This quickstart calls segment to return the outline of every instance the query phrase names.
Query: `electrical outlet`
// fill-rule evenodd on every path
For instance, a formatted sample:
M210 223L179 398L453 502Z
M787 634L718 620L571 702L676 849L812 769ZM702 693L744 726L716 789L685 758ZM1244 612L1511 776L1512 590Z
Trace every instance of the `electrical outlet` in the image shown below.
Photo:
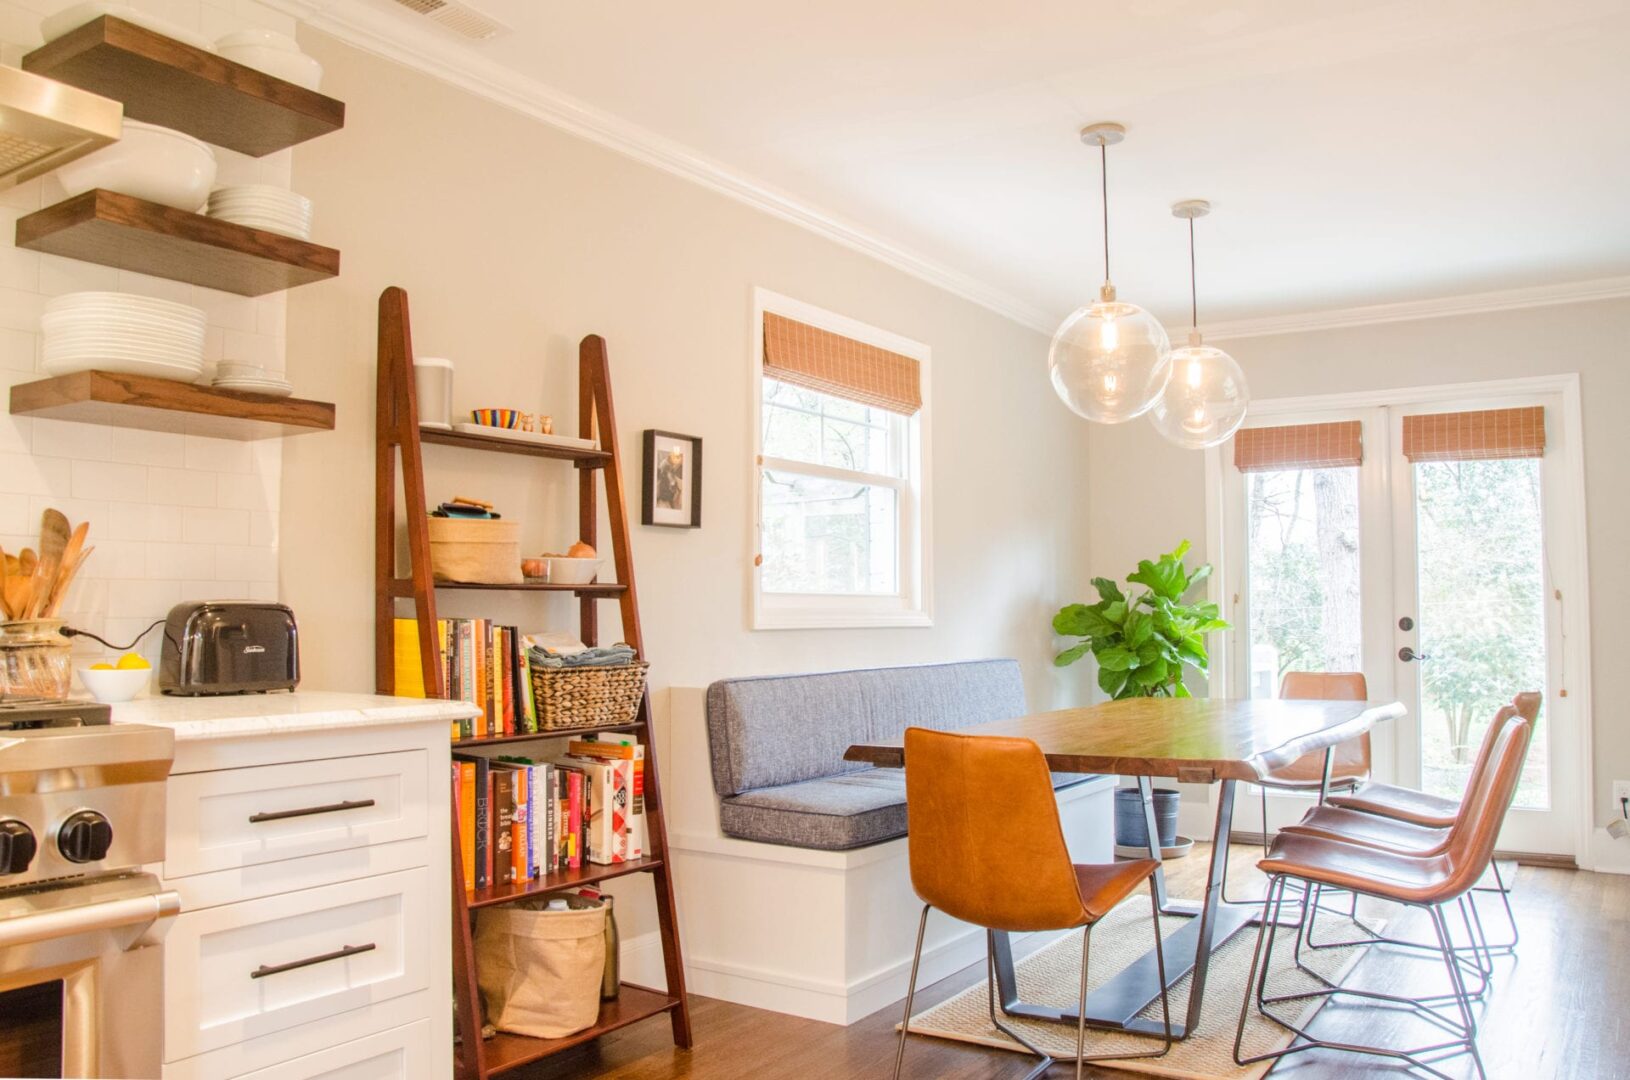
M1612 784L1612 803L1615 811L1619 816L1624 817L1625 800L1630 800L1630 780L1615 780Z

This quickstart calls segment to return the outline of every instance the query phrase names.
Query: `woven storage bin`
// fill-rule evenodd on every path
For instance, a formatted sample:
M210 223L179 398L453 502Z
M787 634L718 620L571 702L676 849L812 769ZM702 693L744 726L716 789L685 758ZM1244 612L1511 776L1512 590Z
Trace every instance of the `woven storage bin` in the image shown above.
M628 665L613 667L549 668L533 667L532 682L540 732L628 724L634 721L643 693L649 663L636 660Z
M428 532L432 574L435 581L489 584L522 584L519 523L500 520L430 517Z

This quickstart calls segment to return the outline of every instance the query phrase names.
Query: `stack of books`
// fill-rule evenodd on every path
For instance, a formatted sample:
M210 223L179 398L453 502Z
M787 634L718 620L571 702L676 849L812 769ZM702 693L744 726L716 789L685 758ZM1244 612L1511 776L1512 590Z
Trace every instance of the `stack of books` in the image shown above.
M450 734L453 740L536 733L537 717L527 648L517 628L497 625L486 619L444 619L437 622L437 650L448 699L468 701L482 708L481 717L454 723ZM395 619L394 653L395 691L398 696L425 697L417 620L410 618Z
M455 752L452 770L466 889L523 883L589 864L611 865L644 857L647 846L644 810L644 747L629 737L610 734L589 735L569 742L566 754L547 761L515 756L488 757Z

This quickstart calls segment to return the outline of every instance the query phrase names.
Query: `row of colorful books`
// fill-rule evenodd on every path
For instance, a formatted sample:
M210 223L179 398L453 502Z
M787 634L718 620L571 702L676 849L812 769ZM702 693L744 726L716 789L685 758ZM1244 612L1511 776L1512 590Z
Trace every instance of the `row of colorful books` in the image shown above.
M647 844L644 810L644 746L625 736L594 734L569 742L566 753L548 761L516 756L487 757L455 752L452 771L466 889L521 883L587 864L615 864L643 857Z
M442 619L437 622L437 654L442 664L442 679L449 699L471 702L483 710L478 718L453 723L451 734L453 740L536 733L537 718L527 646L517 628L497 625L486 619ZM395 619L394 650L395 691L398 696L427 697L421 665L418 625L414 618Z

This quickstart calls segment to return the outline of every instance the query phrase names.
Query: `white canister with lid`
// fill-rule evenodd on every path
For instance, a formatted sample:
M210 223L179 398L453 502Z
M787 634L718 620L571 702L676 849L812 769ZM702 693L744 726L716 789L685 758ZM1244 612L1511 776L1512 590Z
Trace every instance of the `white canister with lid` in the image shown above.
M414 359L414 368L418 414L420 426L451 430L453 365L449 359L433 357L419 357Z

